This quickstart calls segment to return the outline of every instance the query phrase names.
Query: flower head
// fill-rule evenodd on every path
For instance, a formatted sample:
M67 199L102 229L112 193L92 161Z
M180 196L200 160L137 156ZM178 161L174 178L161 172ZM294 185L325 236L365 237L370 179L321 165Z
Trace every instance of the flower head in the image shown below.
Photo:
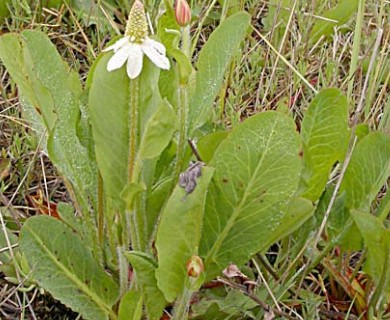
M109 72L121 68L127 60L126 70L130 79L135 79L142 72L143 58L144 53L157 67L166 70L168 70L170 66L169 60L166 56L166 50L163 44L149 38L148 35L148 27L143 4L139 0L135 0L130 12L128 22L126 28L125 35L111 46L103 50L105 52L113 50L114 54L108 62L107 69Z

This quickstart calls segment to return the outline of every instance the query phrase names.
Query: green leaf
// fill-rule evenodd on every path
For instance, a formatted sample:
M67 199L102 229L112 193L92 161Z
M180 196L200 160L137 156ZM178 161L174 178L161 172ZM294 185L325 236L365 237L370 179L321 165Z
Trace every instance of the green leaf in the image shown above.
M270 235L269 240L268 240L271 244L281 239L297 230L304 222L313 215L315 208L312 202L306 199L302 198L297 198L293 197L290 201L286 209L283 213L284 216L279 219L284 222L278 227L275 230L274 234Z
M151 116L146 124L145 132L144 132L140 146L139 155L140 160L156 158L161 155L161 154L168 145L171 140L173 134L175 130L176 116L172 108L167 100L163 100L158 107L155 113Z
M98 4L93 1L83 0L71 0L72 8L74 10L78 13L78 15L82 17L85 26L89 26L94 24L101 28L107 20L107 19L104 15L103 11L101 9L102 4ZM107 13L109 11L106 11L106 15Z
M119 311L119 315L118 320L141 320L142 314L142 308L143 304L142 295L140 292L136 291L128 291L123 297L120 304Z
M76 217L74 208L71 204L62 202L57 203L57 209L60 219L70 227L75 230L81 230L80 228L81 226L79 218Z
M358 228L364 239L364 241L368 249L367 259L364 265L364 269L374 280L377 285L385 289L387 293L390 293L390 270L388 266L390 251L390 237L389 230L385 229L381 221L376 217L363 211L353 210L352 209L351 214ZM387 283L382 283L383 279L387 279Z
M301 184L302 196L313 201L317 201L324 190L329 177L330 172L334 164L343 159L347 148L348 138L348 105L347 100L340 90L336 89L325 89L318 94L311 103L307 112L304 117L302 124L301 134L303 142L303 166Z
M9 33L0 37L0 58L9 73L18 86L22 96L30 104L33 109L33 112L39 116L44 126L50 132L53 128L57 117L53 105L53 99L48 91L39 80L37 75L33 69L33 65L28 60L28 50L25 49L26 45L20 35ZM41 37L45 37L43 34L39 33ZM49 44L51 51L53 50ZM46 43L46 50L48 44Z
M359 1L355 0L340 0L338 4L326 12L320 15L328 20L318 19L315 23L311 31L310 36L310 42L313 44L317 42L322 36L329 36L333 34L335 27L340 26L346 23L358 9L358 5Z
M86 248L84 243L75 232L59 220L46 216L37 216L28 219L22 227L20 240L21 250L25 255L33 271L38 284L63 303L82 315L86 319L108 319L109 315L115 317L111 308L118 299L118 288L115 282L105 273L94 259L90 251Z
M146 191L146 186L142 183L130 183L125 186L121 194L122 199L126 202L126 208L130 210L137 196L138 195L145 191Z
M173 49L168 53L172 56L176 62L178 67L180 79L180 82L184 84L186 83L188 78L191 74L193 70L191 63L186 55L179 49Z
M156 239L151 239L154 230L155 230L158 218L163 210L163 207L170 194L172 191L173 186L172 182L173 178L168 178L158 182L149 192L147 196L146 210L147 214L147 237L150 241L154 241Z
M288 202L295 192L298 184L300 169L300 160L299 156L300 140L295 128L294 122L288 117L282 114L274 112L264 112L250 118L236 127L220 145L210 163L215 169L215 174L209 188L200 251L202 255L206 257L205 268L207 279L213 278L230 263L240 265L247 261L253 254L266 249L271 245L273 240L285 234L284 224L294 225L289 219L285 219ZM295 221L298 226L302 221Z
M128 126L129 114L129 80L124 67L109 73L107 70L107 64L111 54L105 54L96 62L89 95L90 114L95 144L96 159L104 182L105 189L109 197L121 203L120 197L120 193L127 182L128 152L129 130Z
M390 174L390 138L380 132L374 132L367 135L356 145L342 183L340 187L340 193L345 192L346 200L346 207L350 209L360 209L364 211L369 211L370 206L382 186L383 186Z
M94 160L89 156L89 152L80 142L76 133L76 128L80 112L80 96L82 92L81 85L78 79L78 75L65 64L55 47L44 33L30 30L25 30L20 35L12 34L3 35L0 39L0 57L12 77L17 84L25 101L24 107L30 107L29 113L42 120L37 131L41 131L45 127L49 136L47 147L50 158L54 164L71 183L75 190L75 194L84 210L90 207L89 202L96 203L96 168Z
M13 261L12 260L12 254L11 256L9 245L13 246L14 245L18 243L18 237L8 229L7 228L3 228L0 232L0 249L2 249L0 253L0 259L1 265L8 264ZM12 250L17 251L15 248ZM2 211L0 214L3 214Z
M157 285L157 280L155 276L155 272L157 267L157 263L150 257L144 253L140 252L129 252L124 254L128 260L134 268L136 272L137 280L140 285L144 298L146 308L148 315L148 319L155 320L159 320L167 303L162 292L160 290Z
M192 96L190 97L189 120L189 131L191 136L196 129L204 124L212 109L214 100L219 92L226 71L232 59L238 51L240 44L245 38L250 21L250 16L246 13L240 12L224 20L210 36L208 40L201 50L196 66L197 70L196 81L196 86Z
M120 196L121 192L127 183L128 171L129 143L129 107L130 99L129 80L124 67L111 72L107 72L107 64L112 55L110 52L109 54L103 54L93 67L94 71L90 86L89 100L91 121L95 145L96 158L104 183L108 197L112 199L116 205L123 206L124 204ZM152 115L154 114L161 103L161 98L157 87L159 74L159 70L146 58L144 58L142 72L139 78L139 110L140 130L139 134L142 138L147 123Z
M228 133L228 132L224 131L220 131L218 132L214 132L205 136L200 139L197 145L197 148L202 160L206 163L209 163L212 159L214 155L215 152L222 141L227 137Z
M0 21L1 23L3 19L9 16L9 13L8 6L11 5L11 0L4 0L0 2Z
M281 40L286 29L287 24L290 16L293 3L289 0L270 0L268 6L268 12L262 21L264 25L266 31L272 30L273 37L272 38L272 42L275 46L279 46L280 40Z
M214 172L213 168L207 166L202 168L202 176L198 178L196 187L194 191L187 195L184 189L178 186L174 190L162 214L161 221L158 230L156 241L159 265L156 274L159 287L163 292L167 301L172 302L183 290L187 277L186 263L192 255L197 253L197 248L199 244L201 232L205 200L208 185Z

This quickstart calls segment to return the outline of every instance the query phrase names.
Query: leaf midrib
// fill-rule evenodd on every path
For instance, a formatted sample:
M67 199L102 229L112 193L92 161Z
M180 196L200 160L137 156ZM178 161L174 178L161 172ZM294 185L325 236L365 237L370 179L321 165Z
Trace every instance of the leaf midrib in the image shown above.
M92 291L90 290L88 286L81 281L67 268L62 264L58 262L56 258L49 249L41 240L38 234L35 233L32 228L26 226L27 228L35 239L37 244L44 250L54 263L54 264L58 266L69 279L75 283L76 287L78 287L95 302L97 306L105 312L109 314L111 318L116 319L117 317L113 312L110 307L107 306L103 300Z
M269 138L267 140L267 144L261 157L259 162L255 169L254 173L248 183L244 193L242 199L239 203L234 209L232 214L226 224L220 235L214 243L209 252L206 258L206 265L211 261L215 261L215 255L219 250L230 231L233 228L234 224L238 217L241 211L241 209L247 198L249 194L248 190L251 190L252 185L256 179L258 172L263 163L265 156L268 152L270 146L270 142L272 139L272 135L276 126L277 126L279 119L276 119L272 128L269 134Z

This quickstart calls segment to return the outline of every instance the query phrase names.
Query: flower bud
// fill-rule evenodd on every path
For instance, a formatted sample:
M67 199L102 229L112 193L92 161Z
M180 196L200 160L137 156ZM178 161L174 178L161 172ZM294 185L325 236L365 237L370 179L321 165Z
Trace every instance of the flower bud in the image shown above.
M183 27L187 25L191 22L191 10L186 0L175 0L175 3L174 8L176 21L178 25Z
M195 278L199 277L202 272L204 271L204 267L202 259L198 256L194 255L187 261L186 265L187 271L187 275L191 277Z

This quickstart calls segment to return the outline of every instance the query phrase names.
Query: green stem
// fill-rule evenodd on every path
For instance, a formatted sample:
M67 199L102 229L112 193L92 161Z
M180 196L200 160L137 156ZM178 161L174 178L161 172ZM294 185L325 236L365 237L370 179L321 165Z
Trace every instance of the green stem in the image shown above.
M130 81L130 95L129 118L129 128L130 132L129 137L129 146L128 169L128 184L137 183L139 178L134 175L135 171L137 158L138 135L139 117L138 113L139 107L139 79L137 78ZM131 245L133 250L141 250L141 241L140 232L142 232L142 225L143 224L139 225L139 214L137 206L138 201L134 201L132 208L127 208L130 210L129 215L129 221L128 221L130 232Z
M138 78L130 81L130 119L129 123L130 127L129 150L128 179L128 184L135 186L140 182L140 178L142 175L142 162L137 154L139 142L139 85L139 81ZM131 242L133 250L141 251L145 251L146 247L146 225L147 223L142 204L141 193L135 197L131 208L127 208L130 212L129 219L129 225Z
M129 281L128 280L128 264L126 259L123 254L127 249L125 246L118 246L117 251L117 256L119 271L119 285L120 295L123 296L128 290Z
M188 318L188 314L190 301L193 293L193 291L185 287L182 294L178 299L176 302L173 315L172 320L187 320Z
M176 159L177 157L175 172L175 177L174 181L177 181L180 173L183 169L183 165L185 152L186 136L186 124L187 110L188 102L187 93L187 89L186 85L180 85L178 91L179 125L179 138L177 150L177 154Z
M128 181L130 184L133 180L133 176L136 158L136 154L138 141L138 116L139 94L139 81L137 77L136 79L130 80L130 106L129 125L130 129L129 144L129 148L128 171Z
M103 248L104 236L104 201L103 182L102 177L99 171L98 173L98 238L100 246Z
M182 35L182 48L181 48L183 52L190 61L191 61L191 42L190 31L190 27L188 24L185 28L184 26L181 31Z
M187 132L187 122L188 100L188 94L187 81L188 79L181 76L180 79L180 85L178 91L178 101L179 123L179 138L177 150L177 157L175 172L175 177L174 181L176 181L180 173L183 169L183 164L185 153L186 140ZM189 25L182 28L181 32L182 34L182 44L181 48L184 54L190 59L191 42Z
M97 198L98 204L98 219L97 223L98 231L98 241L100 250L99 251L100 259L101 257L100 261L103 262L104 256L103 250L104 246L104 221L105 223L104 214L104 197L103 180L101 175L99 171L98 173L98 200Z

